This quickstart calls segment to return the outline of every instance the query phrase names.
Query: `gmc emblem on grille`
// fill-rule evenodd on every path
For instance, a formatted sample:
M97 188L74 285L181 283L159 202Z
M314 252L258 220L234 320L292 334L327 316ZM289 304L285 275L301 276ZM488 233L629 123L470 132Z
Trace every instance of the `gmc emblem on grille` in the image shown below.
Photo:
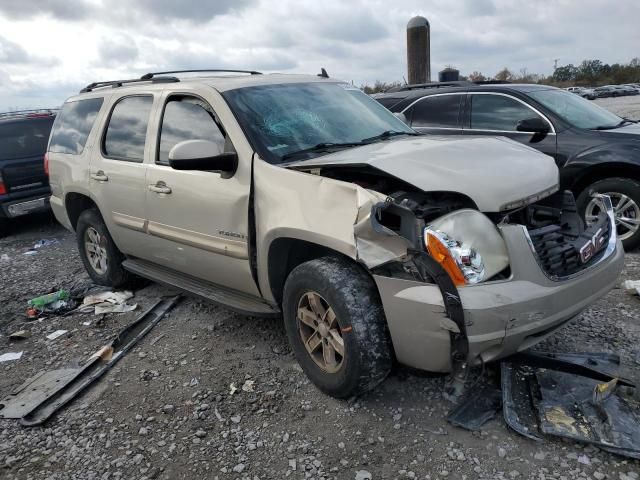
M593 235L591 239L580 248L579 253L581 262L584 264L588 262L605 244L606 241L603 233L602 229L598 229L598 231Z

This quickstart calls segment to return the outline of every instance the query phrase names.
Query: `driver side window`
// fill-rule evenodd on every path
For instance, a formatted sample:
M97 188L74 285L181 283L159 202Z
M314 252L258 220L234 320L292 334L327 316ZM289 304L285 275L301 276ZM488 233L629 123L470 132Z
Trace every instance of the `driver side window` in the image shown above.
M471 96L471 124L469 128L479 130L510 131L517 132L517 125L519 121L537 117L543 119L537 113L527 106L512 98L500 95L485 94L481 95L476 94Z
M169 165L168 158L169 152L176 144L188 140L208 140L219 144L220 151L230 151L225 134L217 122L212 108L205 102L197 97L187 96L173 96L168 99L165 107L161 124L159 148L156 163L163 165Z

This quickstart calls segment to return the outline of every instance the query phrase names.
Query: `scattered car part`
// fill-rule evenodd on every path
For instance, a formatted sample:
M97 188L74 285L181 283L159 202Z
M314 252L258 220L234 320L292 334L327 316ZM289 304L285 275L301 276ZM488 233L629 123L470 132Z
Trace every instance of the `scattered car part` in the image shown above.
M487 383L479 383L467 391L464 398L447 416L447 421L453 425L472 431L477 431L488 421L495 417L502 407L502 391L497 387Z
M0 418L21 418L21 423L26 426L33 426L42 424L61 408L66 405L104 374L160 321L163 317L179 300L180 295L161 299L132 323L126 327L109 343L98 350L80 368L70 368L38 373L0 402Z

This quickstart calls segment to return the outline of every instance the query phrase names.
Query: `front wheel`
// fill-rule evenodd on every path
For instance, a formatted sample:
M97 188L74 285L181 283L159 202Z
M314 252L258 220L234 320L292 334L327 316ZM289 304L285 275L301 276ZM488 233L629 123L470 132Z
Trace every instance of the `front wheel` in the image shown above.
M358 265L336 258L326 257L304 263L295 268L286 280L283 297L283 314L287 335L297 360L308 377L321 391L338 398L346 398L360 394L377 386L388 374L392 365L391 345L385 317L379 296L373 280Z
M122 286L129 281L130 275L121 265L124 257L115 244L99 212L95 209L90 209L82 212L77 222L76 235L79 252L84 266L92 280L97 284L116 288Z
M618 237L622 240L625 250L629 251L640 246L640 183L628 178L610 178L595 182L583 190L577 198L577 205L579 210L584 216L585 221L588 225L596 219L601 210L600 203L589 195L590 190L607 195L611 198L615 216Z

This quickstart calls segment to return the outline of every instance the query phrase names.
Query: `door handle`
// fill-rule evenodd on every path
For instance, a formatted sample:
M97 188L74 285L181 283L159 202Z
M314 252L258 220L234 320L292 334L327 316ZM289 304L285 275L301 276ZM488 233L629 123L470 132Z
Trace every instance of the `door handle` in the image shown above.
M172 192L171 188L167 186L164 182L160 181L155 184L148 185L148 189L153 192L161 194L169 194Z
M101 182L107 182L108 180L108 176L101 170L100 170L95 173L91 173L90 175L91 179Z

